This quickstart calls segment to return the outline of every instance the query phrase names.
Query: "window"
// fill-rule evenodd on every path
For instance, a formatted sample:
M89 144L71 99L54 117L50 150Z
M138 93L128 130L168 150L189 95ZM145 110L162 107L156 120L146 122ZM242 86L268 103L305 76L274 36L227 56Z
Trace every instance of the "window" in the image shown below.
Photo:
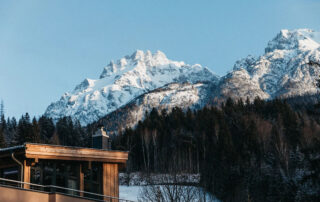
M20 167L15 166L13 167L12 167L0 169L0 175L2 178L14 180L19 181L20 179ZM1 181L1 183L6 185L13 186L20 186L22 185L12 182Z
M19 171L20 171L19 167L9 167L11 168L6 168L2 170L3 179L4 178L18 181L20 177L20 175Z
M100 194L102 194L102 164L100 163L95 162L91 164L91 169L89 169L88 164L85 164L84 169L84 191ZM86 195L89 197L93 197L94 196L90 196Z
M31 167L31 183L46 185L54 185L67 188L79 190L79 162L55 161L48 161L44 160ZM53 189L45 191L53 191L66 193L74 195L77 194L73 191L62 189Z

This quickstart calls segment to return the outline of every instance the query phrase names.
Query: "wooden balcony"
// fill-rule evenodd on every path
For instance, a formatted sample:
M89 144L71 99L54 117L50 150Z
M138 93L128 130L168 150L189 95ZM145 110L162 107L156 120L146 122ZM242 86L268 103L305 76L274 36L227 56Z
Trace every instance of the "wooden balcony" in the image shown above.
M0 177L4 178L8 177L14 180L19 180L25 183L23 188L28 189L29 187L28 183L57 186L85 191L113 197L119 197L119 187L118 172L119 168L124 167L128 158L128 152L104 150L102 149L84 148L64 146L36 144L28 144L9 148L0 149ZM84 192L80 192L83 196Z
M90 193L78 190L68 189L70 188L59 187L51 185L47 186L29 183L6 179L0 178L0 201L3 202L94 202L92 201L101 202L134 202L128 200L92 193ZM90 196L88 197L83 197L84 193ZM69 195L67 192L61 190L69 191ZM28 187L27 189L24 187Z

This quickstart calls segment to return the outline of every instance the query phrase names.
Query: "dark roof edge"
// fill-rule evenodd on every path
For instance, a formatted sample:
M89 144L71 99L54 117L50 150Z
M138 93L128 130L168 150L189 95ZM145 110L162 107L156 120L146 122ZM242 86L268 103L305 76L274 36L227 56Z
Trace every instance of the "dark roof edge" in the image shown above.
M1 152L9 151L14 150L25 148L25 143L24 145L12 146L14 147L1 148L0 151Z

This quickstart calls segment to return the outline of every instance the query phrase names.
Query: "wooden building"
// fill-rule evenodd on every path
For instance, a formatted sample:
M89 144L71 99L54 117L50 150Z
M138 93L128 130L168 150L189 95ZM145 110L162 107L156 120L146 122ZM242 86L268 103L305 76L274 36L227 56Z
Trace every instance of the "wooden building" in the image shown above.
M63 187L86 192L78 194L84 195L88 192L119 198L119 185L118 174L119 168L124 167L128 158L128 152L113 151L102 149L84 148L64 146L37 144L32 144L28 143L23 145L4 149L0 149L0 178L10 179L34 184L47 185L54 185L59 187ZM23 188L28 189L31 185L25 183ZM66 190L66 192L72 192L72 190Z

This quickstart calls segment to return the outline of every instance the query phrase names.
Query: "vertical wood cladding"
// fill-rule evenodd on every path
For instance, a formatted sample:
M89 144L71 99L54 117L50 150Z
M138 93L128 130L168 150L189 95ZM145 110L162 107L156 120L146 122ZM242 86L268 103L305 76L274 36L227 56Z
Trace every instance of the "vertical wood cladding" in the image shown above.
M118 171L118 164L114 164L104 163L103 166L103 194L109 196L115 197L119 197L119 190Z

